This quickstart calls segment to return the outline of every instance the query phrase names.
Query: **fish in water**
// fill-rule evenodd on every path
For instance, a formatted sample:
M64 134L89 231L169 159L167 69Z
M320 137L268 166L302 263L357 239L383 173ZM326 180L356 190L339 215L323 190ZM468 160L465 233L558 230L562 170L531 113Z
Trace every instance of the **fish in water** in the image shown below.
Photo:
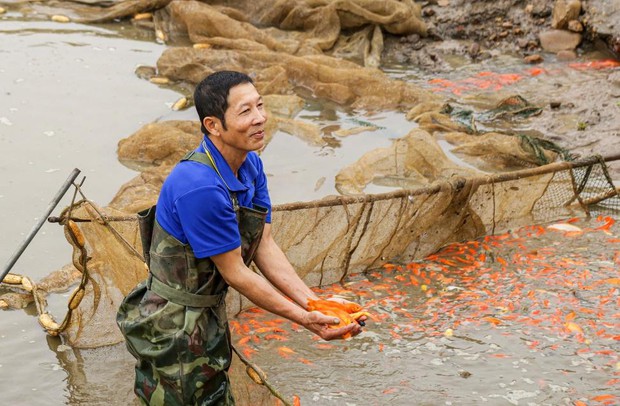
M547 228L552 230L570 232L582 232L583 230L577 226L571 224L565 223L558 223L550 225Z
M331 328L337 328L345 326L356 321L362 325L363 321L357 320L364 316L370 316L369 312L363 311L362 306L356 303L350 302L346 303L342 303L331 300L320 299L316 300L308 299L308 311L318 311L326 315L336 317L340 320L339 324L330 325ZM343 338L347 338L351 336L350 333L344 335Z

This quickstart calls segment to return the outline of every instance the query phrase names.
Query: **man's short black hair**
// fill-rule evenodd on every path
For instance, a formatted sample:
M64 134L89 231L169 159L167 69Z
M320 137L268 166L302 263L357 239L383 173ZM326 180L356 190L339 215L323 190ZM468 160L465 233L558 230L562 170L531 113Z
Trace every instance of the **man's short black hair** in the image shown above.
M204 126L203 121L205 117L212 116L221 120L224 130L227 130L224 116L228 106L227 98L231 88L244 83L249 83L254 84L252 79L247 75L243 73L234 71L219 71L209 75L200 82L196 87L194 93L194 102L201 124L201 129L204 134L209 133Z

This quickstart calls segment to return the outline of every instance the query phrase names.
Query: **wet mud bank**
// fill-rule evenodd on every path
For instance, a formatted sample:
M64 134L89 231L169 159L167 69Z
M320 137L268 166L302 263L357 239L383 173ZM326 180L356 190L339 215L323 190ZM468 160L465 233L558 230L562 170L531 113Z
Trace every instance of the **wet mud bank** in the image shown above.
M551 141L573 158L620 151L620 97L618 1L547 0L536 2L514 0L490 1L443 0L372 3L360 1L330 2L284 1L276 7L268 1L189 1L151 0L137 1L40 2L4 1L8 10L21 12L28 18L96 24L128 21L167 47L155 66L138 69L135 75L156 85L176 90L184 96L172 108L191 109L191 90L200 78L216 69L237 69L253 73L261 94L272 97L275 116L267 133L284 132L293 134L314 147L330 146L337 131L359 131L329 122L316 124L300 123L296 116L307 103L319 103L322 110L352 111L360 116L373 111L409 112L406 117L437 138L444 132L464 130L457 125L438 131L419 120L421 116L445 115L445 102L480 111L491 109L507 97L518 96L542 109L535 119L515 125L511 131ZM112 203L118 209L134 212L149 205L156 193L173 160L185 152L173 145L187 145L188 132L183 128L163 154L170 158L163 163L161 147L144 152L118 145L120 162L141 172L141 178L124 186ZM461 71L506 75L507 58L511 58L510 67L527 71L538 83L504 92L462 95L455 93L438 95L428 84L441 80L451 80ZM363 158L351 168L345 168L336 175L335 188L339 194L368 193L368 179L351 174L368 169L370 179L391 171L390 176L402 177L397 168L365 168ZM493 169L503 171L548 163L553 154L542 160L518 150L513 156L497 149L491 152L511 161ZM395 67L421 77L414 85L382 74ZM144 139L159 139L167 130L154 128L128 137L141 144ZM433 169L444 177L471 175L466 169ZM419 186L438 179L436 177L404 182L409 187ZM403 137L407 131L399 127L391 137ZM612 164L612 178L620 178L620 170ZM570 69L586 71L582 76L571 75ZM433 139L422 142L435 148ZM525 162L524 166L513 165L515 161ZM373 124L361 126L368 132Z
M611 1L547 0L532 2L517 0L488 1L484 0L466 1L462 0L435 0L422 3L422 15L428 26L428 36L422 38L414 36L407 38L391 36L386 40L386 52L396 58L405 54L416 56L415 51L426 47L429 52L442 53L441 41L463 40L462 45L453 52L468 55L473 62L490 58L499 51L519 54L531 62L545 60L541 59L527 58L542 52L560 55L565 58L576 57L594 46L604 49L610 57L620 58L620 2ZM398 43L412 44L403 46Z
M550 88L521 95L535 101L543 110L541 116L531 122L531 129L568 150L576 157L598 154L605 156L620 150L620 73L618 69L620 53L620 1L598 1L548 0L533 2L514 0L490 1L433 0L422 3L422 15L428 23L428 36L389 36L385 38L384 60L404 65L415 66L424 74L447 78L454 70L466 65L485 67L507 54L528 65L542 69L549 63L560 63L582 70L601 70L606 73L599 75L582 76L577 80L572 80L562 73L548 78ZM610 164L611 174L614 179L620 179L620 165Z

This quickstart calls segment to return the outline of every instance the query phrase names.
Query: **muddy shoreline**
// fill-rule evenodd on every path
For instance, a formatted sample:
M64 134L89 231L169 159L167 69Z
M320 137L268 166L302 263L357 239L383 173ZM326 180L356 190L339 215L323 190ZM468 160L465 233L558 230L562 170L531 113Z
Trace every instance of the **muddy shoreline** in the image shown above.
M555 21L560 18L554 15L554 7L559 3L572 3L547 0L531 4L527 2L511 0L494 2L478 1L471 2L434 0L423 3L422 14L430 26L427 38L414 35L406 37L386 36L383 58L407 65L414 65L428 73L440 75L450 72L453 68L449 60L455 56L472 65L490 60L501 54L510 54L535 67L547 61L564 61L569 64L585 55L593 55L603 59L618 60L620 49L616 44L618 35L608 32L601 37L596 32L600 27L592 22L601 20L601 16L590 14L591 10L601 10L601 6L584 1L579 15L575 20L581 24L581 40L576 48L555 52L545 49L541 44L540 36L554 29ZM611 68L608 75L571 86L559 82L555 84L557 91L552 94L537 95L544 113L531 122L532 129L571 152L576 157L595 155L607 156L620 152L620 70ZM613 180L620 180L620 164L610 163L610 174ZM606 27L611 30L618 25L609 21Z

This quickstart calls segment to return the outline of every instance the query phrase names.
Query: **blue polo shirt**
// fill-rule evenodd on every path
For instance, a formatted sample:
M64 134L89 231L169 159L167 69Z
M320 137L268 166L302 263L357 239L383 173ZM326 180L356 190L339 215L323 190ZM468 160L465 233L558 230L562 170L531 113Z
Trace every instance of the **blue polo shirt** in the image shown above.
M267 186L267 181L262 162L256 152L250 152L240 168L237 178L223 157L208 137L204 135L204 142L195 150L204 154L203 144L207 147L222 177L212 168L202 163L191 161L184 161L177 164L163 184L157 204L156 218L162 228L182 243L189 244L197 258L204 258L223 253L240 247L241 242L237 221L229 191L235 192L240 206L252 208L255 204L269 209L266 222L271 222L271 204Z

